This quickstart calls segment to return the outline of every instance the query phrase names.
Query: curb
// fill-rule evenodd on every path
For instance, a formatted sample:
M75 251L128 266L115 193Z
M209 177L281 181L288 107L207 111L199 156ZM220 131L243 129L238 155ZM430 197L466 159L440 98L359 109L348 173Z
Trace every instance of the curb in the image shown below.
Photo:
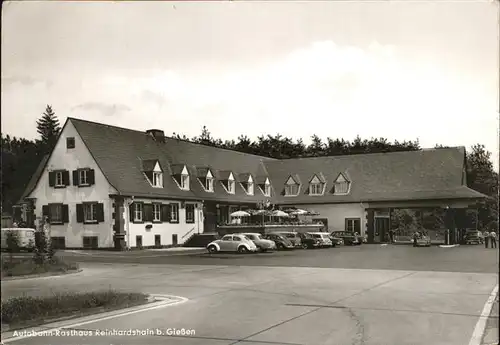
M30 275L21 276L3 277L1 278L2 282L20 280L29 279L42 278L47 277L62 276L79 273L83 271L83 269L77 269L79 270L75 270L63 272L55 272L53 273L49 272L40 274Z
M455 244L453 245L439 245L440 248L451 248L458 247L461 245L459 244Z
M77 317L62 321L58 321L30 328L21 329L13 331L7 331L2 333L2 344L14 342L24 339L36 337L42 334L46 336L50 336L63 328L73 328L97 322L128 315L179 304L187 302L189 299L179 296L150 294L148 299L156 301L138 306L120 309L112 311L95 314L82 317Z

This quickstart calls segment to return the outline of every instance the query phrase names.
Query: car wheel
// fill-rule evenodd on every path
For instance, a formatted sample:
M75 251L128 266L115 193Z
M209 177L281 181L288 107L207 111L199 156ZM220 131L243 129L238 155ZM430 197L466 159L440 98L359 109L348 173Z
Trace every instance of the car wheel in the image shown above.
M309 248L308 244L304 243L302 243L302 247L301 245L302 249L306 249Z
M267 252L267 248L262 248L261 246L260 251L263 252Z
M214 245L212 245L208 247L208 251L211 253L216 253L218 251L216 246Z
M238 248L238 252L241 253L247 253L248 251L248 250L245 246L241 246Z
M277 245L276 245L278 250L283 250L284 248L283 244L279 243L277 243Z

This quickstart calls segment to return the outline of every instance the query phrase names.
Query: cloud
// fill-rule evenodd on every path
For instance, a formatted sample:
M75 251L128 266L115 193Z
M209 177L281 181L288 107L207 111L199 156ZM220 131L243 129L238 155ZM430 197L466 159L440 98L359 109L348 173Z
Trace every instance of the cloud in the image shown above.
M15 76L11 76L3 77L2 75L2 87L10 87L18 85L25 87L28 86L40 86L51 87L53 83L49 80L43 80L31 77L29 76L17 75Z
M131 110L128 106L121 104L109 104L98 102L87 102L73 107L72 110L94 111L100 113L100 115L109 116L115 116L123 112L127 112Z

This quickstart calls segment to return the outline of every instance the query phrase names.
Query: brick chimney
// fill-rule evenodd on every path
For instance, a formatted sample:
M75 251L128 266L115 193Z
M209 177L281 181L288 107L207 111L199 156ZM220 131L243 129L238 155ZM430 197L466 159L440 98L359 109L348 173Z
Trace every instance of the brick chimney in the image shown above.
M155 129L150 129L146 131L146 134L152 136L155 141L163 143L165 142L165 135L163 130Z

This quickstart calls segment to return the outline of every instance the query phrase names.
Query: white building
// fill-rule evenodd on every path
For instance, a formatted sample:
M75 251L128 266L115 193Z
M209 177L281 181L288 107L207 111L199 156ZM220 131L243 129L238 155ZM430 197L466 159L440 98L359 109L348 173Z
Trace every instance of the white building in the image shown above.
M461 148L279 160L211 147L166 137L161 130L138 131L69 118L64 125L53 152L45 158L28 186L23 198L35 217L48 216L51 224L51 236L58 247L75 248L110 248L167 246L182 244L193 234L216 230L217 224L226 222L230 213L237 209L254 208L257 203L269 201L274 204L316 210L332 230L367 231L371 241L377 241L375 234L388 229L387 218L391 207L463 207L484 196L466 187L465 175L465 149Z

